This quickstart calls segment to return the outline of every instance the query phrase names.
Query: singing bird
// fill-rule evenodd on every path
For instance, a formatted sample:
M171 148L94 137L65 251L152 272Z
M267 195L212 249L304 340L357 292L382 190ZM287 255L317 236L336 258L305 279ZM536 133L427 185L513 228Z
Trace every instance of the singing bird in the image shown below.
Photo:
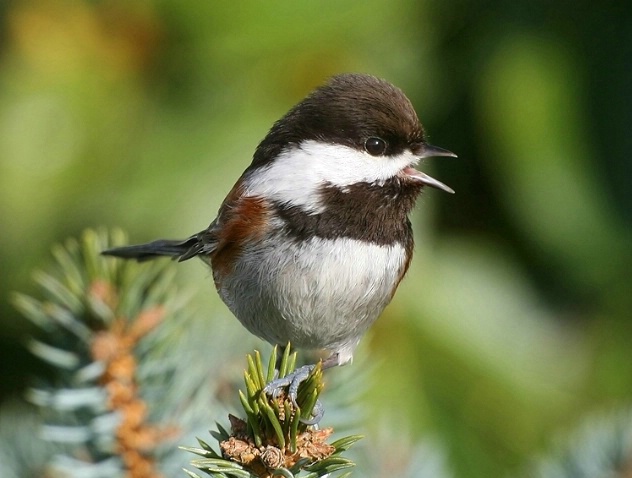
M289 342L298 348L327 350L331 354L322 362L325 368L349 363L361 338L391 300L411 261L413 252L413 233L409 215L422 191L428 186L453 193L451 188L415 168L425 157L456 156L447 150L428 144L424 130L410 101L401 90L384 80L364 74L339 74L316 89L276 122L256 149L253 159L220 206L217 216L206 229L183 240L162 240L108 250L103 254L141 261L167 255L181 262L197 256L212 268L214 283L220 297L241 323L253 334L273 344L284 346ZM289 385L289 396L295 401L299 383L309 375L314 365L306 365L285 378L272 381L265 389L268 393Z

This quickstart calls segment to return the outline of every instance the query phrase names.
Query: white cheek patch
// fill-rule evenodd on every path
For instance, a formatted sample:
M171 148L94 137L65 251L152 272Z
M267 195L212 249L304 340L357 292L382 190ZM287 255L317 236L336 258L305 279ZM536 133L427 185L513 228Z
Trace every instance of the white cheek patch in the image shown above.
M245 179L245 195L250 196L259 196L293 206L298 206L307 212L316 214L322 211L323 207L320 196L320 188L327 183L340 187L343 191L350 185L363 182L379 184L396 175L406 167L417 162L418 158L408 151L396 156L376 157L366 152L342 145L309 140L283 152L269 165L259 169Z

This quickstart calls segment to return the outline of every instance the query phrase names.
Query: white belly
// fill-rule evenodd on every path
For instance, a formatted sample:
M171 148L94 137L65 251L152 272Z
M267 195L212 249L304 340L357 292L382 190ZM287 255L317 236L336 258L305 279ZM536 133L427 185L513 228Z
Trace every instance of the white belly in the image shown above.
M399 244L381 246L346 238L333 239L314 238L299 244L291 240L264 241L256 248L249 247L247 253L242 254L234 271L228 278L223 278L220 296L244 326L256 335L272 343L285 345L289 340L295 346L307 348L324 348L335 351L353 349L366 330L377 318L391 299L393 291L405 266L406 256L404 247Z

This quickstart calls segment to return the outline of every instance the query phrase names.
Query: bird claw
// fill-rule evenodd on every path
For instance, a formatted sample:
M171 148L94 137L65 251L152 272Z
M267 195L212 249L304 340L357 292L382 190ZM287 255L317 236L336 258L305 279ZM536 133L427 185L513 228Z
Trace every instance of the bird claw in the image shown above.
M288 387L288 396L295 408L299 408L297 402L298 389L300 384L306 380L314 369L315 365L306 365L299 368L282 378L277 378L268 383L263 389L263 393L277 399L283 388ZM324 408L318 400L313 409L313 414L311 419L301 419L301 422L308 425L315 425L321 420L324 414Z
M279 395L283 388L288 387L288 395L294 406L298 407L296 402L299 385L308 378L315 365L306 365L283 377L275 379L270 382L264 387L263 392L267 395L269 395L275 398Z
M308 419L301 418L300 420L303 424L308 425L316 425L320 422L324 415L324 408L320 400L317 400L312 410L312 418Z

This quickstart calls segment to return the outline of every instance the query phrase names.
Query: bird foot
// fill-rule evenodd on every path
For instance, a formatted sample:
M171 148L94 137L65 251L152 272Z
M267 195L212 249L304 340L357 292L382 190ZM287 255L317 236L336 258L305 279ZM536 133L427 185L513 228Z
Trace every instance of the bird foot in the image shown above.
M317 400L312 410L312 418L308 419L301 418L300 421L305 424L310 426L316 425L320 422L324 415L324 408L320 400Z
M301 383L307 379L315 367L315 365L306 365L299 368L282 378L277 378L268 383L263 389L263 393L271 396L275 398L279 395L283 388L288 387L288 396L295 408L299 408L297 403L298 389ZM324 408L321 403L317 401L312 411L312 419L301 419L301 422L308 425L314 425L321 421L324 414Z

